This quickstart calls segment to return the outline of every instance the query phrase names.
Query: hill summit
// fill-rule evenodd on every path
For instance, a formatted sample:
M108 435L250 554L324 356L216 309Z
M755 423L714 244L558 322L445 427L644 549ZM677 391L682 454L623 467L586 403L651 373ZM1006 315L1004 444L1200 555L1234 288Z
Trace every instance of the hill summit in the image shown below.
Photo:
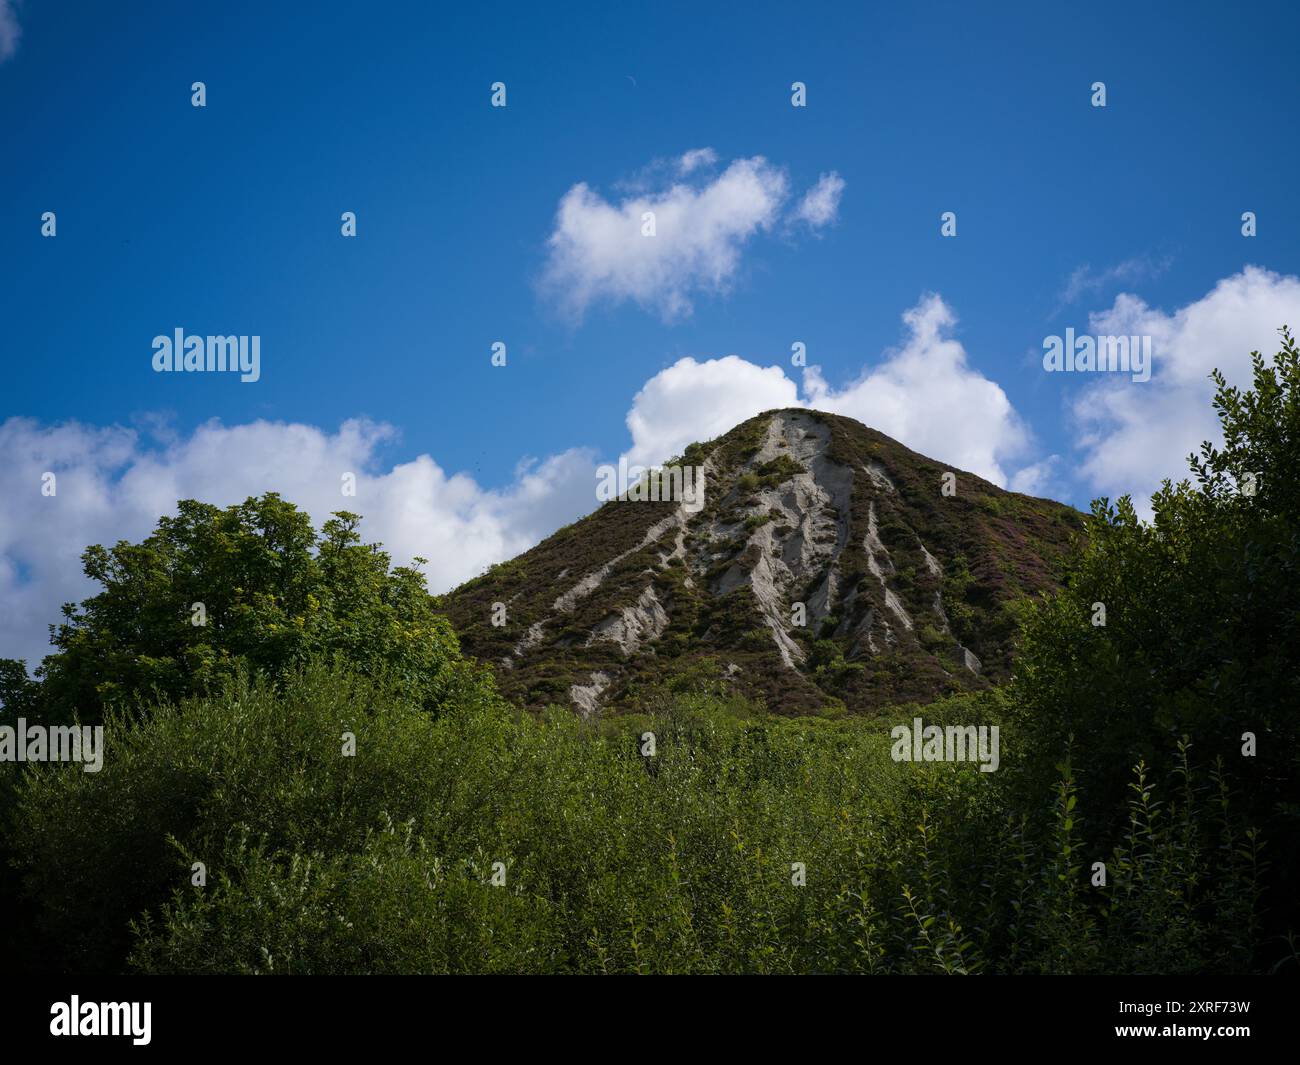
M665 468L684 466L703 480L703 492L666 500L662 493L630 490L519 556L450 592L443 602L467 652L495 666L501 691L521 705L569 704L586 717L616 710L647 682L705 666L776 713L855 712L987 686L1010 675L1015 602L1057 586L1061 556L1082 525L1080 513L1057 502L1016 494L915 452L848 417L787 408L758 415L711 442L693 445Z

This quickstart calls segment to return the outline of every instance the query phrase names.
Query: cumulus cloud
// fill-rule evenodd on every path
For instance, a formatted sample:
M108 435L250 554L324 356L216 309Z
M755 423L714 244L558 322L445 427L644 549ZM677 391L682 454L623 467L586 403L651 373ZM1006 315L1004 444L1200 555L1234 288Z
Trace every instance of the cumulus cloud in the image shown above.
M398 564L423 556L433 590L442 591L521 551L595 506L597 453L586 447L520 462L507 488L487 489L465 474L450 474L429 454L394 464L383 458L397 433L385 424L353 419L332 432L311 425L261 421L231 427L212 420L185 436L156 419L136 428L57 424L11 417L0 428L0 656L38 660L47 651L45 632L63 602L79 601L95 590L81 575L78 559L87 544L141 539L183 497L224 505L275 490L310 513L318 525L335 510L363 513L363 536L384 543ZM1028 456L1031 437L1002 389L972 366L963 345L952 335L956 317L939 295L928 295L903 315L904 338L847 383L836 388L812 365L797 383L782 366L762 366L734 355L710 359L683 358L655 375L635 394L627 418L631 464L654 465L765 410L803 406L852 416L922 453L1023 493L1059 495L1068 456ZM1250 383L1249 351L1275 352L1280 324L1300 325L1300 279L1249 266L1189 305L1168 314L1127 293L1089 320L1094 335L1152 335L1154 369L1149 383L1117 376L1087 381L1069 409L1077 444L1072 480L1102 495L1132 494L1142 508L1162 477L1184 475L1186 458L1204 439L1219 440L1208 373L1217 366L1237 385ZM343 497L340 490L343 473L356 474L357 496ZM41 495L44 473L57 476L57 495Z
M1060 483L1058 472L1061 460L1060 455L1051 455L1046 458L1022 468L1012 475L1008 486L1012 491L1032 496L1051 498L1063 497L1067 494Z
M25 657L34 662L47 652L46 626L57 619L59 604L83 599L96 589L80 575L79 555L88 544L140 539L184 497L225 506L267 491L276 491L310 513L318 525L336 510L363 513L363 536L383 543L399 564L424 556L432 589L445 590L528 547L594 505L595 455L581 448L520 465L509 489L488 491L463 474L450 475L428 455L384 468L379 450L396 436L390 426L350 420L333 433L308 425L260 421L233 427L210 421L185 438L115 427L97 428L71 423L49 427L24 418L0 422L0 491L7 504L0 513L0 657ZM343 474L356 474L356 497L341 495ZM41 495L42 474L55 473L56 495Z
M680 453L686 444L718 435L741 421L769 409L802 406L850 416L896 438L909 447L1006 487L1009 478L1004 465L1025 452L1030 436L1002 389L970 366L964 347L948 335L956 317L940 297L930 294L902 316L908 332L906 341L841 389L830 386L815 365L803 373L802 389L778 366L762 367L734 356L702 361L685 357L650 380L635 397L627 422L634 443L627 455L630 464L651 465Z
M1109 309L1089 316L1093 335L1152 335L1154 369L1150 382L1135 382L1125 375L1108 375L1087 384L1069 407L1076 454L1032 456L1032 435L1001 387L972 367L963 345L951 335L956 321L952 310L938 295L929 295L904 314L905 340L847 384L833 388L815 365L807 368L799 385L779 366L760 366L735 356L701 361L686 357L653 377L635 397L627 422L633 443L627 454L629 463L646 465L664 461L695 440L706 440L767 409L802 406L848 415L893 437L915 450L1019 492L1067 499L1078 490L1111 496L1132 493L1140 509L1147 509L1150 495L1164 477L1180 478L1187 473L1186 457L1208 439L1220 443L1209 372L1218 366L1233 384L1249 386L1251 350L1271 355L1278 347L1277 328L1285 323L1300 330L1300 278L1251 267L1218 283L1205 297L1171 313L1152 308L1134 294L1119 295Z
M717 153L711 148L705 148L689 150L679 157L678 164L678 171L684 175L689 174L702 167L711 167L717 163Z
M1218 367L1232 384L1245 387L1251 380L1249 352L1256 349L1268 358L1279 348L1278 327L1300 323L1300 278L1282 275L1249 265L1239 273L1219 281L1207 295L1171 313L1152 308L1135 295L1121 294L1109 309L1090 315L1090 330L1097 335L1151 335L1153 372L1147 383L1111 375L1087 387L1071 407L1077 431L1081 475L1095 493L1113 497L1130 492L1141 509L1148 508L1150 495L1166 476L1176 481L1188 475L1186 459L1205 439L1220 443L1217 418L1211 406L1214 387L1208 375Z
M635 397L626 421L634 443L626 455L629 465L653 466L681 453L690 442L710 440L761 411L802 405L795 382L789 379L780 367L762 367L733 355L699 362L685 357L650 379Z
M804 195L793 213L794 220L804 222L814 229L820 228L836 220L840 200L847 183L834 171L821 175L817 184Z
M775 229L789 198L790 180L784 169L759 156L736 160L710 179L691 176L714 167L718 157L711 148L689 150L677 159L670 185L657 189L637 188L615 204L585 183L576 184L560 199L540 285L566 315L578 322L593 304L632 302L670 322L689 316L699 294L724 294L735 281L745 246L758 234ZM833 220L845 183L835 173L824 175L787 220L798 217L816 228ZM651 175L664 179L663 167L651 167Z
M0 0L0 64L9 59L16 53L21 33L13 0Z
M566 310L578 319L595 300L605 299L615 303L633 301L671 321L691 314L694 292L724 292L738 269L742 246L759 231L772 227L789 186L785 174L761 157L734 161L715 180L698 187L678 182L663 192L636 195L613 205L584 183L573 186L561 201L549 245L550 257L543 277L546 288L559 295ZM646 235L647 214L653 215L654 235Z
M887 353L884 359L841 390L831 389L814 366L805 373L805 387L812 407L850 416L897 439L914 450L977 474L1000 486L1007 486L1006 463L1024 453L1030 442L1029 434L1002 388L970 366L964 345L949 335L957 318L940 296L930 294L902 316L909 332L903 345Z

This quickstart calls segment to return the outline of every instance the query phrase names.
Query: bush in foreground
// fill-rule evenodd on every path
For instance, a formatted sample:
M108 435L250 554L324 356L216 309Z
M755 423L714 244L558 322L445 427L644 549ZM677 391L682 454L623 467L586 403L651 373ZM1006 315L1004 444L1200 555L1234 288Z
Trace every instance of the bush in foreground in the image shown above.
M111 758L99 775L50 766L30 774L20 794L18 833L27 883L52 942L72 945L66 964L77 970L123 966L146 972L1223 972L1252 968L1262 843L1189 759L1172 792L1139 775L1134 781L1126 833L1112 842L1092 839L1069 767L1040 814L1010 809L1006 788L971 765L894 763L879 723L735 718L716 696L680 694L636 732L601 735L564 712L536 722L485 696L431 717L369 680L314 666L292 678L283 692L241 679L223 694L161 705L135 723L117 722ZM1107 887L1090 887L1092 861L1108 863ZM997 713L995 704L952 708L961 716ZM655 731L656 753L643 756L641 731ZM356 756L342 754L344 732L356 734ZM205 887L191 883L196 861L208 871Z

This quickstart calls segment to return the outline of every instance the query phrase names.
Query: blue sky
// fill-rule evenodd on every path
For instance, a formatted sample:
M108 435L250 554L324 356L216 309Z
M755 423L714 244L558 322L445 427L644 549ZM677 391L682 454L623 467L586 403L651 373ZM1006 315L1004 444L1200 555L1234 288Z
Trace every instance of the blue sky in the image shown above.
M1300 97L1294 50L1300 18L1293 4L886 5L496 4L472 11L430 4L0 3L0 248L4 367L0 418L0 488L15 504L0 522L0 640L14 640L78 586L58 572L85 542L143 534L174 491L224 501L272 488L328 511L341 463L363 466L359 509L396 554L435 554L434 584L451 585L593 506L590 464L626 453L647 459L789 396L864 418L919 450L1009 485L1086 506L1093 494L1148 493L1206 431L1208 366L1239 370L1284 320L1300 328L1300 211L1295 194ZM1154 379L1146 384L1042 371L1043 337L1102 325L1155 336ZM151 339L175 330L261 336L262 380L153 373ZM600 228L638 215L642 200L681 225L656 234L655 253ZM827 179L843 184L817 225L799 216L803 197ZM40 501L39 475L63 472L58 502ZM793 342L806 343L812 379L789 362ZM357 212L358 236L340 236L341 212ZM942 212L957 213L957 237L940 236ZM206 83L207 107L191 107L192 82ZM807 107L790 106L794 81L807 84ZM1258 235L1242 237L1242 212L1256 212ZM489 106L495 81L507 85L507 107ZM684 153L708 148L710 160L687 170ZM504 369L488 361L496 340L508 345ZM57 236L41 237L44 211L56 212ZM1106 107L1091 106L1093 82L1106 82Z

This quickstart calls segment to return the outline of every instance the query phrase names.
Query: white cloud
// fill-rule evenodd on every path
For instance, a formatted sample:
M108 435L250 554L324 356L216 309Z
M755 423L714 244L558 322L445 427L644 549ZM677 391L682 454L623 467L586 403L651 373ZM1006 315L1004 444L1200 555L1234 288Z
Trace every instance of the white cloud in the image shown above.
M183 497L224 505L276 490L321 522L336 509L361 512L365 539L383 542L398 564L423 555L433 590L447 590L495 562L514 556L595 506L596 452L581 448L519 463L507 488L488 490L466 474L449 474L428 454L390 466L381 453L397 436L391 427L357 419L332 432L308 425L260 421L232 427L212 421L183 436L155 418L143 429L8 419L0 427L0 656L38 660L47 650L44 634L62 602L83 600L96 589L80 575L79 556L88 544L140 539ZM816 366L806 369L800 386L781 366L761 366L733 355L707 360L684 358L650 378L635 396L627 416L630 463L656 464L765 410L803 406L849 415L940 461L1030 494L1057 494L1063 456L1028 457L1029 434L1002 389L971 366L965 349L952 335L955 315L939 296L930 294L904 315L905 339L844 387L831 387ZM1239 386L1250 383L1249 351L1276 352L1280 324L1300 325L1300 279L1249 266L1184 308L1167 314L1126 293L1089 321L1094 334L1152 334L1154 371L1147 384L1117 377L1088 382L1071 410L1078 433L1076 477L1100 494L1133 493L1140 508L1163 477L1185 475L1185 457L1205 439L1219 439L1208 372L1218 366ZM57 474L57 496L41 495L41 475ZM341 476L357 474L357 496L341 496Z
M1211 406L1214 387L1208 376L1215 367L1222 370L1230 383L1248 388L1251 378L1249 352L1259 350L1268 360L1279 347L1278 327L1300 324L1300 278L1281 275L1251 265L1221 281L1202 298L1168 315L1130 294L1120 295L1108 310L1090 315L1090 329L1098 335L1151 335L1153 373L1148 383L1114 375L1088 386L1071 407L1079 431L1080 475L1095 493L1115 497L1129 492L1141 510L1148 513L1149 497L1165 476L1177 482L1189 474L1186 458L1205 440L1220 441L1217 417Z
M836 389L827 384L818 368L810 365L803 375L803 394L780 366L762 367L734 356L700 362L685 357L650 380L636 396L626 421L634 441L627 455L630 464L652 464L676 455L690 442L706 440L767 409L802 406L850 416L897 439L910 448L1005 486L1009 479L1002 465L1026 451L1030 437L1002 389L970 366L963 346L946 335L956 318L940 297L930 294L902 316L909 332L906 343L845 387Z
M57 619L59 604L83 599L96 588L82 576L78 558L88 544L140 539L184 497L224 506L267 491L276 491L311 514L318 525L336 510L362 513L365 539L383 542L398 564L425 556L431 589L444 590L521 551L595 505L595 455L577 448L538 462L522 462L509 489L489 492L464 474L448 475L428 454L384 469L377 452L396 435L389 426L351 420L332 433L311 426L261 421L229 427L211 421L179 440L120 428L96 428L70 423L47 428L25 418L0 422L0 496L7 502L0 514L0 657L27 657L32 664L47 652L46 626ZM57 495L41 496L41 475L56 473ZM341 495L342 474L356 473L357 496Z
M1008 486L1011 491L1042 498L1052 498L1063 497L1066 493L1059 483L1057 473L1060 462L1060 455L1051 455L1041 461L1025 466L1012 475Z
M793 213L793 219L805 222L814 229L822 227L836 220L839 205L846 183L835 171L820 176L818 183L806 193Z
M931 294L902 316L910 332L905 343L851 384L837 391L828 386L814 366L805 374L805 385L811 405L821 410L848 415L898 440L914 450L972 472L1002 487L1009 482L1003 464L1025 452L1030 436L1002 388L970 366L962 343L947 335L957 319L939 296Z
M686 175L702 167L706 168L715 165L718 157L714 149L707 147L699 149L694 149L686 152L678 159L678 169L680 173Z
M571 187L559 203L540 287L568 317L578 322L593 304L632 302L670 322L689 316L699 294L726 294L740 269L743 248L758 234L775 229L788 200L790 183L785 170L758 156L734 161L710 179L697 172L713 169L719 158L712 148L690 150L671 162L660 160L626 189L628 194L614 204L584 182ZM814 229L834 220L845 183L835 172L824 174L785 221L804 221ZM653 214L654 235L645 234L646 213ZM662 184L657 190L649 187L653 180Z
M0 64L9 59L16 53L21 34L14 3L10 0L0 0Z
M680 454L688 443L710 440L764 410L800 406L797 384L788 378L780 367L762 367L733 355L701 362L686 357L651 378L636 395L626 420L634 444L626 454L629 465L654 465Z
M787 194L787 175L761 157L734 161L714 180L697 188L680 182L661 192L637 195L612 205L584 183L573 186L560 202L554 231L548 241L550 253L542 285L558 297L564 309L578 320L595 300L632 301L670 321L691 314L693 294L700 292L724 293L739 267L741 247L758 232L771 227ZM655 235L643 235L643 216L653 212Z
M807 368L800 386L779 367L763 367L734 356L702 361L685 358L651 378L636 396L627 420L633 443L627 454L629 462L649 465L680 453L689 442L707 439L764 410L801 405L848 415L901 441L910 448L1023 493L1068 498L1081 483L1088 492L1113 496L1131 492L1141 508L1164 476L1184 477L1187 457L1205 439L1219 440L1208 373L1217 366L1237 385L1250 384L1250 350L1271 354L1278 348L1277 327L1285 323L1300 329L1300 279L1251 267L1218 283L1204 298L1170 314L1151 308L1134 295L1120 295L1110 309L1089 318L1094 335L1153 335L1153 378L1144 384L1119 375L1089 383L1072 408L1077 454L1032 456L1032 435L1000 386L972 367L962 344L950 335L956 318L940 296L927 296L903 316L908 330L904 342L846 386L831 387L816 366Z

